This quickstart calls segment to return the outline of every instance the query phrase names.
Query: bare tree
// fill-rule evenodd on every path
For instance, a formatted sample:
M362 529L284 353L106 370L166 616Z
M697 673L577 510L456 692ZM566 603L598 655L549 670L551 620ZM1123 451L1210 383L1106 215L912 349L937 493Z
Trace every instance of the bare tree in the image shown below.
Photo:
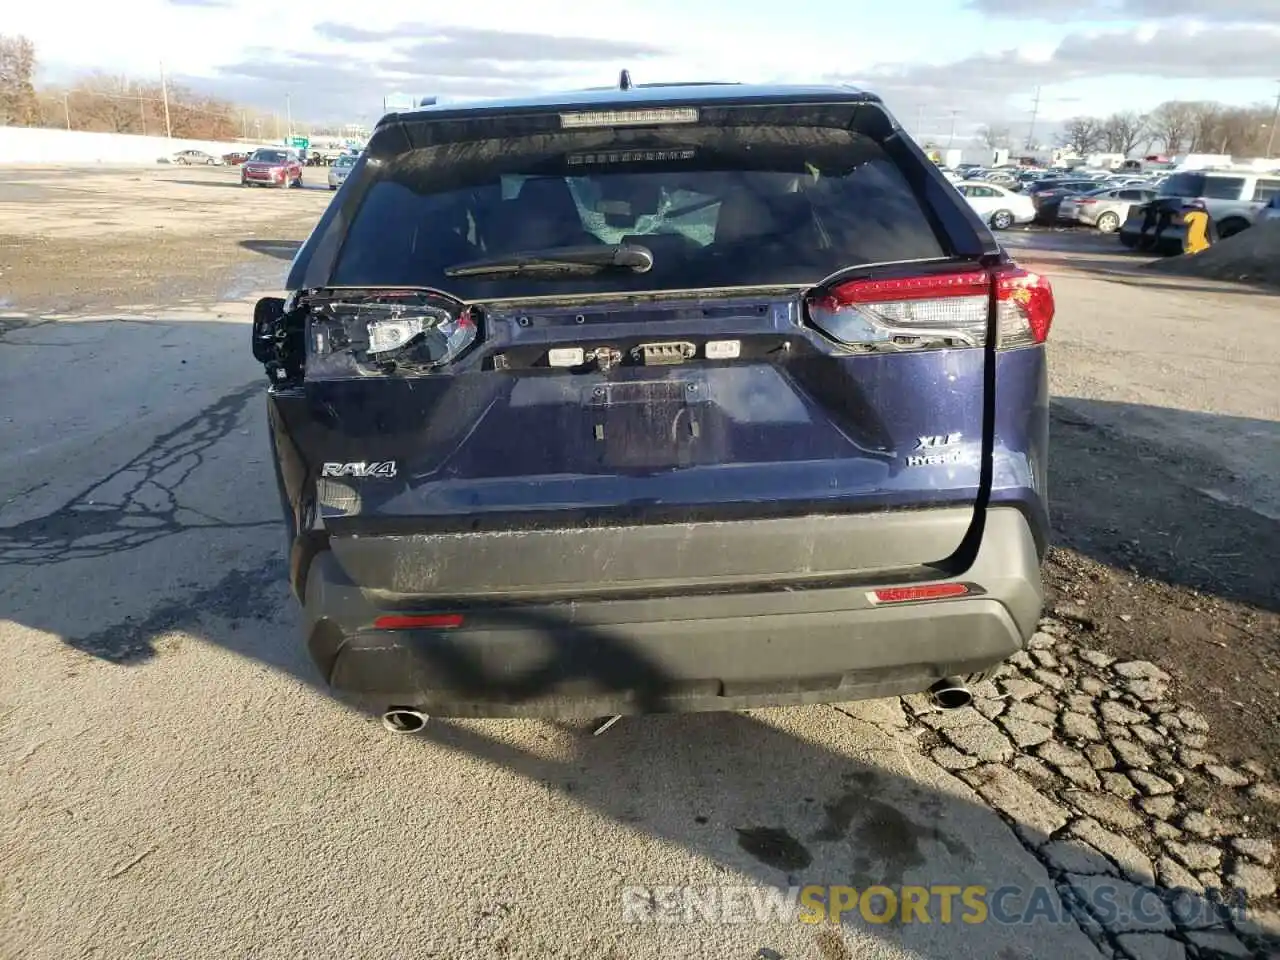
M77 129L116 133L141 133L146 129L147 103L148 91L125 78L100 72L96 72L78 78L68 95L69 109ZM157 132L158 127L152 126L147 132Z
M33 81L36 63L34 46L26 36L8 36L0 34L0 125L21 124L31 124L39 121L39 108Z
M1197 153L1216 152L1215 144L1220 141L1220 128L1224 110L1223 105L1213 102L1191 102L1186 105L1190 118L1190 152Z
M1113 113L1104 121L1102 130L1106 151L1121 154L1127 157L1142 141L1147 132L1147 118L1133 111Z
M1081 155L1096 151L1105 141L1102 121L1095 117L1079 116L1067 121L1059 138L1060 144Z
M1194 122L1193 112L1189 103L1178 101L1169 101L1161 104L1149 114L1148 123L1150 131L1163 146L1165 152L1169 154L1178 154L1190 137Z
M1011 132L1008 126L989 124L979 128L976 135L986 147L992 151L1009 147L1011 142Z

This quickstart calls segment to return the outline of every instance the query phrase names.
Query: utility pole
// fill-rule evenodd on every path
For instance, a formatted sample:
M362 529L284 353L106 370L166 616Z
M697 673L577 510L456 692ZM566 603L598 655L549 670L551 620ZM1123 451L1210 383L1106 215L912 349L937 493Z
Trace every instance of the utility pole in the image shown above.
M243 110L241 111L242 117L243 137L246 142L249 138L248 133L247 112Z
M1041 97L1041 87L1037 85L1035 94L1029 127L1026 149L1034 151L1035 145L1034 139L1035 135L1035 129Z
M66 128L69 132L72 128L69 107L69 98L68 94L64 92L61 99L63 100Z
M142 130L142 135L147 136L145 100L142 94L142 90L140 85L139 90L139 105Z
M951 120L950 129L947 146L948 150L952 147L954 140L957 117L960 111L956 110L950 110Z
M275 134L277 140L281 140L281 135L280 118L278 112L273 112L273 115L275 123Z
M291 142L293 135L293 128L291 114L291 94L287 93L286 94L287 133Z
M1280 90L1277 94L1270 127L1266 151L1266 157L1270 159L1273 150L1277 123L1280 123ZM1280 80L1276 83L1280 86Z
M172 140L172 134L168 95L167 90L167 81L164 69L163 62L161 62L160 68L166 132L166 138Z

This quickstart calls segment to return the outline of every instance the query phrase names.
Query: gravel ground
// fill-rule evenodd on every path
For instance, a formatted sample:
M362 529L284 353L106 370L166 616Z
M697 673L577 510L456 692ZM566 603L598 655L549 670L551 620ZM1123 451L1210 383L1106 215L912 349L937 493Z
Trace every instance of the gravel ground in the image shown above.
M1089 238L1019 231L1008 245L1055 278L1060 312L1053 336L1051 489L1056 545L1046 563L1047 613L1031 646L978 688L974 707L940 713L919 698L707 717L628 718L597 739L571 723L433 723L422 738L393 738L325 697L293 638L297 623L283 588L278 527L246 323L255 291L274 285L329 193L232 190L234 170L24 171L0 185L0 395L23 398L0 417L0 638L14 665L0 680L0 956L333 956L848 957L939 958L1119 957L1141 959L1280 956L1274 850L1280 834L1280 553L1278 300L1254 292L1154 275ZM809 928L791 925L620 928L613 892L621 882L1043 885L1070 914L1068 924ZM1243 887L1251 905L1243 919L1212 890Z
M1219 242L1199 254L1192 256L1177 256L1155 261L1149 267L1156 272L1183 276L1255 283L1280 288L1280 221L1268 221Z

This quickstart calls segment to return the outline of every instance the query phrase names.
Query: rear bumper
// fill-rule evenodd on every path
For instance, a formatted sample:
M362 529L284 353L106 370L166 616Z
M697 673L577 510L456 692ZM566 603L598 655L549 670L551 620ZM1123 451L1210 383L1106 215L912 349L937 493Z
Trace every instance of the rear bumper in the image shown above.
M969 569L937 578L969 584L971 594L963 598L886 606L873 603L868 590L896 583L672 596L670 592L636 598L483 604L463 609L464 625L450 630L373 630L374 619L387 612L456 612L460 607L364 590L349 581L332 553L319 554L308 572L304 608L310 653L335 693L379 710L399 705L442 716L590 716L650 712L711 710L862 699L922 691L944 677L982 673L1021 648L1035 628L1042 601L1039 559L1030 526L1021 510L988 509L982 539ZM396 538L386 538L383 546L394 553Z

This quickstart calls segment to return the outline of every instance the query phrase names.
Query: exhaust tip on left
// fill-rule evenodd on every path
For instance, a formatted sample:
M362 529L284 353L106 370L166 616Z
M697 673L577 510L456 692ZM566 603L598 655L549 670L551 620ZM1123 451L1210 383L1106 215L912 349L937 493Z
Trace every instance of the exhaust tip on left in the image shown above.
M428 715L417 710L396 707L388 710L382 715L382 722L385 729L394 733L415 733L421 731L427 723Z
M933 703L940 708L945 710L962 708L971 704L973 700L972 692L960 679L949 678L938 682L929 689L929 695Z

